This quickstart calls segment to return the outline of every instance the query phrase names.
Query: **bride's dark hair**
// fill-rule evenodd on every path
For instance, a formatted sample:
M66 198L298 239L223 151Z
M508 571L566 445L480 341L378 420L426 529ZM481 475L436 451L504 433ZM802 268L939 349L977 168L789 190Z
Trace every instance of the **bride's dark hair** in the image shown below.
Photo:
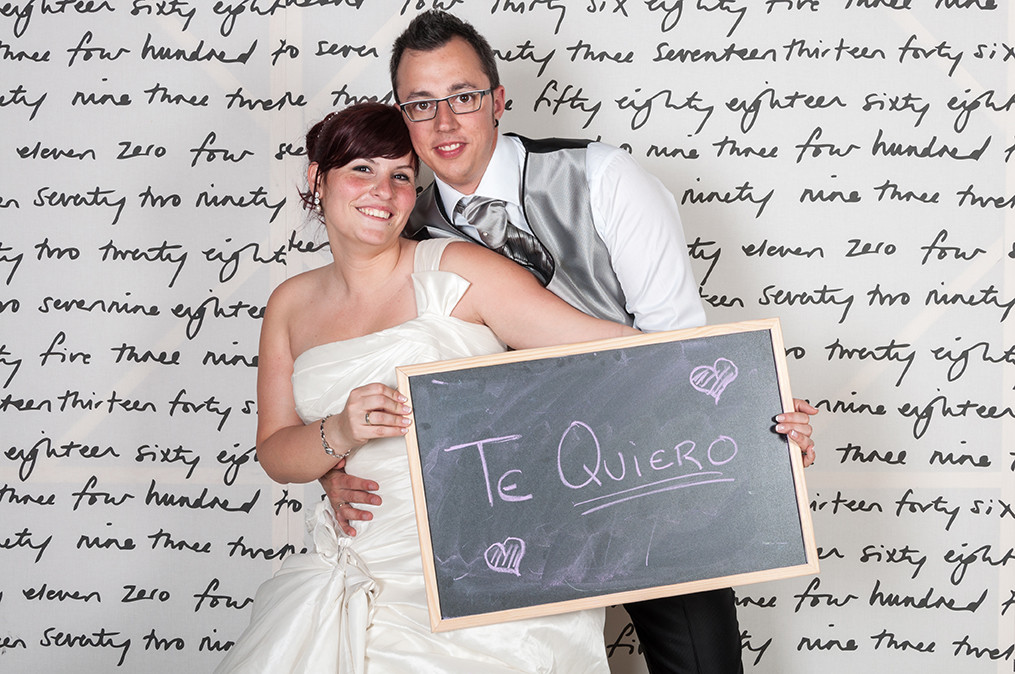
M418 170L418 158L413 150L409 134L401 112L397 107L375 102L354 104L340 111L330 113L311 127L306 136L306 147L309 162L318 164L315 184L308 186L308 191L299 193L305 208L312 209L314 205L314 193L318 191L318 184L325 180L327 172L357 159L380 157L388 159L396 159L410 154L414 170Z

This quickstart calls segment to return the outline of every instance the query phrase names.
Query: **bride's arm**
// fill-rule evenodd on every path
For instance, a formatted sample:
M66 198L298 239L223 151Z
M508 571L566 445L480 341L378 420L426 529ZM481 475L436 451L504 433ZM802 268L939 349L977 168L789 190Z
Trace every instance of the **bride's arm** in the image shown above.
M529 272L499 255L473 244L457 242L447 246L440 266L442 270L455 272L470 281L470 287L452 313L454 317L471 322L487 324L504 341L517 349L591 340L638 333L633 328L593 318L578 311L542 287ZM354 507L361 503L379 504L380 499L370 491L377 489L376 484L350 475L339 469L328 472L321 482L332 504L349 504L337 515L344 532L350 535L356 535L345 519L371 519L372 513Z
M508 345L517 349L547 346L615 337L639 333L635 328L593 317L581 312L541 286L532 274L509 260L478 245L456 242L446 247L440 269L456 273L470 282L470 287L452 314L457 318L487 325Z
M403 397L394 389L379 383L366 384L353 390L343 411L327 418L323 425L324 437L335 456L326 453L322 440L322 424L320 420L305 425L296 413L291 380L294 365L289 328L294 313L289 308L300 297L283 283L272 295L268 302L262 324L258 359L257 388L258 413L256 447L258 460L269 477L280 483L307 483L318 479L334 468L344 466L344 456L374 438L404 435L409 422ZM368 425L366 415L369 411L370 417Z

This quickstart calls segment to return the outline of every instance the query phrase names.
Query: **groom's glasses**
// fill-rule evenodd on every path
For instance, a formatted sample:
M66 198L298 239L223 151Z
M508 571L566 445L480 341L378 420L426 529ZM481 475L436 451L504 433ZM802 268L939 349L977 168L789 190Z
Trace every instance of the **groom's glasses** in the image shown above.
M399 106L408 119L413 122L419 122L431 120L436 117L437 109L440 102L446 101L452 112L459 115L475 112L481 108L484 95L492 93L491 89L461 92L443 98L431 99L421 99L399 104Z

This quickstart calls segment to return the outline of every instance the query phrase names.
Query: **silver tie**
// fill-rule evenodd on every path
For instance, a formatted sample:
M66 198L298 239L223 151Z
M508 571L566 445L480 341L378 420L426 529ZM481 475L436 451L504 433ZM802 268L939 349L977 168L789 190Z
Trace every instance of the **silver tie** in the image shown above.
M536 237L509 223L505 201L483 197L468 197L460 200L455 210L477 229L484 244L489 248L522 265L535 275L545 287L553 276L554 263L546 250Z

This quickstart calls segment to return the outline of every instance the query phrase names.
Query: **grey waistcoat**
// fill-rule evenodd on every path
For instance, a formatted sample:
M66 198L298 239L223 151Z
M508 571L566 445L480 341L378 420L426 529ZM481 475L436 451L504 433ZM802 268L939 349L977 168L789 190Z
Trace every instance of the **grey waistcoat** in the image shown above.
M547 288L576 308L591 315L632 325L635 318L627 312L625 295L611 265L609 251L594 229L586 169L586 147L590 141L561 139L532 140L519 136L526 151L523 173L522 204L527 222L554 262L554 272ZM435 185L431 184L419 196L406 229L406 234L415 238L454 237L475 241L456 227L448 216Z

